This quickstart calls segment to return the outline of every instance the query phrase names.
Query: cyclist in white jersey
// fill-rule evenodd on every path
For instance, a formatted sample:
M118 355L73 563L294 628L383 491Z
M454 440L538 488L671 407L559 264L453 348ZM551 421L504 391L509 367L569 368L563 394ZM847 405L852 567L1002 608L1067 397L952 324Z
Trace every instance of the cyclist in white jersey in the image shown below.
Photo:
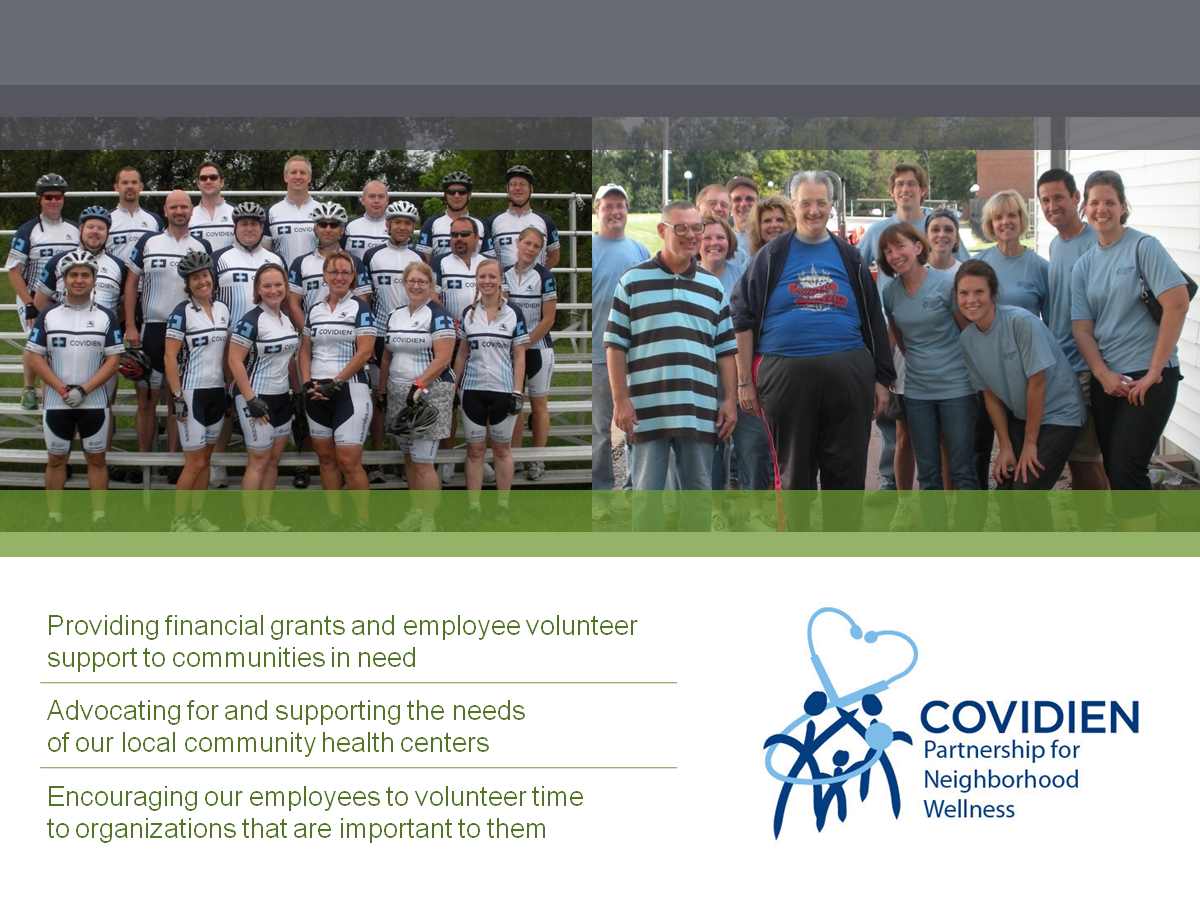
M410 491L415 491L412 508L397 526L397 530L433 532L439 482L434 464L439 440L449 436L453 412L454 380L450 370L455 342L455 328L452 316L435 298L432 270L423 262L415 261L408 264L402 274L407 302L390 313L384 329L385 348L381 360L381 393L388 420L405 456L405 471ZM419 406L432 411L417 412Z
M544 245L544 236L538 228L528 227L519 235L517 243L518 262L505 271L504 285L508 302L521 310L529 333L529 345L525 352L525 371L531 407L530 422L533 448L545 447L548 441L549 423L548 401L554 365L554 353L550 333L556 317L557 299L555 279L548 269L536 263ZM530 463L525 473L527 480L536 481L541 479L546 471L544 461L536 460ZM519 448L522 444L523 417L517 415L512 445Z
M361 261L365 261L365 255L372 248L386 244L389 238L385 213L388 203L388 191L386 185L378 179L373 179L364 186L360 200L365 213L349 221L346 227L342 247Z
M219 165L206 159L199 166L197 172L197 185L200 195L200 201L194 208L190 224L190 232L195 238L206 240L214 253L234 243L234 207L223 199L222 192L224 185L223 173Z
M316 247L317 241L313 229L312 213L319 202L308 193L312 178L311 164L305 156L292 156L285 164L284 178L287 189L286 198L268 207L266 233L263 241L265 248L274 250L287 264L298 257L310 252Z
M140 207L139 200L143 185L139 171L136 167L126 166L116 172L113 188L119 195L118 205L110 212L112 216L107 247L109 253L125 261L140 238L147 234L155 234L164 231L165 223L161 217ZM135 331L133 320L123 324L126 333Z
M508 210L489 217L486 227L492 250L487 255L495 256L506 268L516 263L516 242L521 232L527 227L535 227L542 231L546 238L546 245L538 262L552 270L558 263L560 255L560 245L557 227L550 216L532 209L530 203L534 182L533 172L525 166L518 165L510 168L506 174L506 191L509 201Z
M234 207L232 217L234 224L234 241L232 245L214 253L213 258L217 281L217 298L228 307L231 328L253 307L254 277L263 266L273 263L286 271L286 266L277 254L261 246L266 215L259 203L248 201ZM221 453L227 451L235 417L226 415L214 452ZM209 481L210 487L229 487L228 476L224 466L211 466ZM232 392L227 400L227 411L232 409Z
M334 253L341 251L341 242L347 220L346 211L339 203L327 202L315 205L311 214L318 245L311 251L293 259L289 266L290 289L287 310L295 325L301 329L308 310L322 301L328 294L328 287L323 275L325 261ZM354 296L370 300L371 286L367 270L359 258L351 256L356 270L352 291Z
M40 311L33 294L45 264L51 257L75 248L79 243L79 231L75 224L61 217L68 182L54 172L39 177L35 187L39 212L38 216L22 225L13 236L6 264L9 279L15 294L19 319L26 334ZM26 365L24 369L24 380L21 403L22 408L32 410L37 408L37 398L33 376Z
M387 206L385 214L389 238L386 243L369 249L363 258L364 265L367 269L374 295L373 314L379 331L374 358L367 368L372 390L376 392L376 410L372 417L370 429L372 450L382 450L384 433L383 403L378 399L387 386L380 381L380 364L388 320L392 311L409 303L403 284L403 274L408 264L422 260L410 247L409 242L414 229L420 220L416 207L408 201L398 200ZM374 466L367 472L370 482L385 482L382 466Z
M138 401L137 428L139 451L147 452L151 449L156 427L155 411L162 386L165 369L164 358L167 320L175 308L186 299L183 280L177 272L178 263L188 252L199 251L209 254L208 244L191 236L188 229L192 211L191 199L183 190L174 190L163 200L168 222L167 230L159 234L145 234L138 240L127 261L128 271L124 291L126 322L135 322L135 309L140 302L143 323L140 334L131 330L126 336L132 346L140 346L149 358L152 367L147 379L137 385ZM167 444L172 453L178 448L178 437L172 409L168 406Z
M204 492L208 489L210 458L226 417L225 386L225 358L230 327L228 307L214 298L215 282L211 256L205 253L193 252L184 256L178 267L188 299L176 307L168 321L165 356L166 378L186 463L176 485L175 516L171 526L172 532L219 531L203 514Z
M416 250L431 264L437 257L450 252L450 232L455 221L462 217L472 218L476 225L476 232L480 236L483 248L489 247L485 222L470 215L468 208L473 186L472 178L466 172L454 171L443 177L443 194L446 211L426 221L420 230Z
M524 403L520 386L524 381L524 347L529 340L521 310L505 302L502 291L503 273L498 261L489 259L481 263L476 274L476 301L464 314L459 327L459 339L454 366L456 383L462 394L462 410L467 442L465 473L468 491L468 513L462 524L463 530L474 530L479 524L485 441L491 439L498 496L497 524L506 525L509 520L508 502L513 476L510 442L516 416L520 415Z
M356 277L356 259L344 251L335 251L325 260L323 276L328 288L325 298L308 310L303 329L298 364L306 395L305 405L312 444L318 458L322 484L329 513L317 530L369 531L368 480L361 461L371 413L370 389L364 367L374 353L376 329L368 302L351 294L351 287ZM340 492L344 482L350 489L358 513L351 523L343 523Z
M285 532L291 529L271 516L271 499L277 481L279 461L292 433L294 407L291 392L300 386L294 359L300 338L283 308L288 289L286 271L277 263L267 263L254 274L252 307L235 325L230 335L228 362L234 385L235 405L248 451L247 467L241 483L245 532Z
M92 298L96 268L94 257L84 250L73 250L60 259L58 275L63 288L63 302L41 313L32 328L23 356L48 389L43 421L48 457L45 479L49 515L42 530L61 531L63 527L61 504L72 440L78 431L84 451L93 512L93 531L108 531L103 509L108 482L105 454L110 413L107 393L100 388L116 373L123 347L116 317L96 304Z

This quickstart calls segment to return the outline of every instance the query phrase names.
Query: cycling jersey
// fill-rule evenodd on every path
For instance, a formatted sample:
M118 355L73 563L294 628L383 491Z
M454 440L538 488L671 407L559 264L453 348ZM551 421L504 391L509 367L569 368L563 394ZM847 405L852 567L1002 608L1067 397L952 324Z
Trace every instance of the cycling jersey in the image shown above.
M224 362L230 325L228 307L220 301L212 302L212 318L194 301L189 299L177 306L168 320L166 337L182 341L178 361L182 389L224 388Z
M440 291L442 305L448 309L456 321L460 321L464 310L473 303L475 298L475 274L479 265L485 258L481 255L475 253L467 264L456 255L451 254L437 258L432 268Z
M211 251L207 243L188 234L178 241L169 231L158 234L144 234L130 252L126 261L129 270L142 278L140 286L143 323L165 323L173 310L187 299L184 289L184 279L178 275L177 267L181 258L189 252L202 251L211 255Z
M287 263L314 250L317 244L312 213L320 203L310 196L298 206L286 198L270 206L267 211L267 218L263 241L265 248L273 250Z
M372 219L365 214L349 221L345 228L341 246L357 259L365 262L365 257L368 251L389 242L386 218Z
M439 303L431 301L423 304L412 313L406 304L392 311L383 328L385 343L391 355L388 380L411 383L422 375L434 359L434 340L455 338L455 326L450 313ZM452 367L448 366L436 381L453 382Z
M189 226L189 232L195 238L207 241L214 252L234 244L234 236L233 205L223 201L211 216L202 204L197 204L194 209Z
M245 366L254 395L285 395L291 387L288 372L289 363L299 347L300 339L289 318L281 313L278 317L267 307L260 305L251 308L235 325L229 337L230 342L248 348ZM233 389L235 395L240 393L235 383Z
M92 299L103 308L116 314L121 305L127 269L125 263L107 252L101 252L96 258L98 269ZM41 278L36 287L37 292L57 302L62 300L58 290L57 263L65 253L59 253L50 259L43 268Z
M92 302L79 306L64 303L43 311L35 322L25 348L47 359L54 374L66 385L84 385L98 373L107 357L122 354L124 347L115 315ZM98 388L87 395L78 409L102 409L108 407L108 393ZM57 409L71 409L56 391L46 391L45 407L47 412Z
M487 221L487 227L490 238L491 251L486 254L497 258L505 268L515 264L517 260L517 242L520 232L529 227L535 227L543 233L545 240L543 249L537 260L539 264L545 265L548 252L559 249L560 245L557 228L552 218L543 213L531 209L521 214L505 211L494 215Z
M345 369L357 352L357 339L366 335L374 339L377 335L374 320L367 302L351 296L340 301L332 310L327 302L321 302L307 311L303 331L312 343L311 379L335 378ZM347 380L366 385L368 381L365 371L360 370Z
M328 287L323 278L324 257L315 248L312 252L294 259L288 270L290 292L300 295L303 300L303 308L305 312L326 299L329 293ZM361 260L355 258L356 278L350 292L353 297L369 298L371 291L371 284L368 272Z
M459 325L459 337L467 341L469 352L461 386L462 390L487 391L514 393L513 353L516 348L528 344L528 335L521 310L506 303L489 324L486 310L480 305L466 312Z
M63 219L53 223L40 216L21 225L13 236L5 267L8 271L20 266L23 279L31 295L39 281L45 263L55 256L77 248L80 242L79 231L76 223Z
M235 241L232 245L216 251L213 255L214 265L217 275L217 298L228 307L231 325L235 324L253 307L253 280L259 269L268 263L275 263L286 271L286 265L278 254L259 246L250 252Z
M542 321L543 304L557 299L556 285L554 277L544 266L536 264L519 275L515 265L504 271L504 285L508 293L508 303L521 308L528 331L532 332ZM552 349L552 342L548 331L533 347L537 349Z
M144 235L161 233L165 228L165 222L161 217L140 208L131 213L120 205L111 211L112 222L106 244L106 251L125 262L136 244Z
M451 226L455 220L450 217L448 212L426 220L421 227L417 239L416 249L427 261L437 256L451 252L450 235ZM479 239L478 247L485 251L490 250L489 234L486 223L479 219L468 215L475 223Z
M399 247L389 240L386 244L371 248L363 258L374 292L374 313L380 336L386 335L388 320L392 311L408 305L409 300L403 285L403 273L408 264L423 261L413 250Z

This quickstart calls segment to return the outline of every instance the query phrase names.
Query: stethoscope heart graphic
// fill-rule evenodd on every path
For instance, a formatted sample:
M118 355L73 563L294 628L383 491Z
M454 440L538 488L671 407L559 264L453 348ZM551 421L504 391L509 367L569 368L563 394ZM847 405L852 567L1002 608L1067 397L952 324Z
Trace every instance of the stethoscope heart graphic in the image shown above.
M805 713L767 741L766 767L771 776L786 783L813 786L837 784L861 775L878 761L892 741L894 731L883 722L875 721L865 729L864 739L872 751L861 765L841 774L808 779L786 775L776 770L772 763L774 752L780 743L794 744L790 736L797 728L832 708L842 709L860 701L865 697L883 692L892 684L908 675L915 667L918 656L917 645L908 635L895 630L863 631L849 614L837 608L824 607L815 611L808 621L807 636L811 661L825 693L826 701L824 708ZM813 626L817 619L824 614L836 614L850 624L850 637L873 645L881 637L888 636L903 640L911 648L911 658L907 667L896 674L844 696L838 694L816 650L813 635Z
M918 652L914 641L902 632L890 630L864 632L847 613L833 607L825 607L814 613L809 622L808 629L808 641L812 663L829 701L829 707L844 707L857 702L868 694L877 694L887 689L889 685L909 674L916 665ZM870 644L875 644L880 636L887 636L903 640L910 646L911 656L908 666L901 671L883 680L857 690L844 696L838 694L826 669L816 651L813 635L813 625L816 619L824 613L831 613L841 616L851 625L850 635L853 640L861 639Z

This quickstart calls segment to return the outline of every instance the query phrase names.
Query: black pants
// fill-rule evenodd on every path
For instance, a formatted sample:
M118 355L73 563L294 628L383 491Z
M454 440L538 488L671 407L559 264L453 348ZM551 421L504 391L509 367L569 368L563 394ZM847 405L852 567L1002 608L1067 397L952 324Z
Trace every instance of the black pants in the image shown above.
M1007 531L1053 531L1054 527L1047 492L1053 489L1066 464L1078 434L1079 426L1043 424L1039 431L1037 445L1038 461L1045 467L1040 475L1025 482L1009 477L997 485L999 507L1003 529ZM1025 440L1026 421L1017 418L1009 410L1008 417L1008 434L1014 453L1018 459Z
M762 356L755 374L775 463L776 487L783 492L789 531L809 530L809 505L814 497L810 490L813 470L817 469L823 494L825 531L861 531L862 504L874 397L874 365L870 353L865 348L809 357ZM830 491L855 492L831 496Z
M1144 405L1132 405L1123 397L1109 395L1101 390L1099 380L1093 380L1092 405L1097 436L1103 456L1103 465L1110 482L1114 515L1119 519L1138 518L1156 512L1156 501L1149 482L1148 465L1174 407L1181 375L1179 367L1163 368L1162 381L1146 391ZM1135 381L1147 374L1145 370L1124 374Z

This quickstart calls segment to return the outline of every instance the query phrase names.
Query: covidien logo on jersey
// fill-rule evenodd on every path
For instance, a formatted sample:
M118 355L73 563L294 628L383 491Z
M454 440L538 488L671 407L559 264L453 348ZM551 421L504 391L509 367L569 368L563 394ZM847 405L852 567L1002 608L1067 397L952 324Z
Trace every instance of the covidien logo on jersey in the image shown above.
M280 235L288 235L292 233L292 227L285 225L277 226L277 233Z
M378 275L377 278L377 283L381 286L392 285L392 279L390 275Z
M150 268L167 268L167 260L163 258L155 258L150 261Z
M850 615L838 608L824 607L813 613L808 622L807 635L811 663L823 690L813 691L804 702L804 713L764 742L766 771L774 778L783 782L775 809L773 827L778 839L791 792L795 786L810 787L817 831L824 828L830 807L836 803L838 821L846 821L848 801L846 784L857 779L859 801L867 801L873 771L880 771L887 784L893 815L898 819L901 807L898 781L887 751L897 741L913 745L911 736L876 719L883 707L878 695L912 672L919 656L915 642L903 632L891 630L863 631ZM823 616L839 616L849 624L849 638L884 648L885 652L868 655L865 666L887 666L890 659L908 659L904 669L840 695L818 653L814 639L814 624ZM795 753L784 772L776 768L774 756L782 745ZM824 628L821 637L831 645L842 631ZM818 733L817 720L831 712L835 714ZM859 720L860 712L871 719L865 724ZM840 746L845 740L854 746L850 749ZM793 734L803 726L803 734Z
M249 277L248 273L242 272L234 272L231 280L235 283L249 283Z
M461 290L463 287L463 280L459 278L446 278L443 285L444 289L451 290Z
M51 346L57 348L66 347L66 338L62 337L51 337Z

